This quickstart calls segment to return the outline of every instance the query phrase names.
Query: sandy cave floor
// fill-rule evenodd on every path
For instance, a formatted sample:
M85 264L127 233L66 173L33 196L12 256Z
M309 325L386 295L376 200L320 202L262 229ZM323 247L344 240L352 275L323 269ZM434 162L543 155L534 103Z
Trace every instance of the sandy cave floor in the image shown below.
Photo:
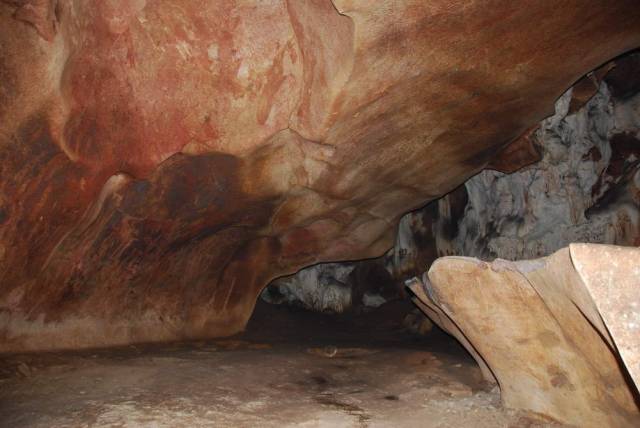
M501 408L497 389L490 390L483 384L479 370L471 358L449 337L437 331L425 337L412 336L401 327L404 304L392 304L376 312L357 317L333 317L260 304L245 334L229 339L75 352L0 356L0 427L405 427L527 427L560 426L525 413Z

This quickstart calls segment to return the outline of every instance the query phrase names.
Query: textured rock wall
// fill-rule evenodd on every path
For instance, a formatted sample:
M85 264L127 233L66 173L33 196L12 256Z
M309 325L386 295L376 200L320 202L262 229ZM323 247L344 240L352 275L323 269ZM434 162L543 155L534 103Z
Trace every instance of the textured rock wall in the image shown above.
M326 312L360 311L369 308L375 308L388 301L407 297L404 288L404 279L420 275L420 270L423 266L422 262L435 260L437 253L432 228L436 214L432 209L438 205L432 203L425 209L403 216L399 223L395 245L381 257L362 261L335 263L321 263L304 268L297 273L276 279L265 288L261 294L262 299L273 304L286 304L304 307L311 310Z
M511 0L372 2L368 0L252 1L4 0L0 6L0 351L98 346L232 334L243 328L263 287L272 279L318 262L378 257L391 247L399 216L451 190L486 165L495 153L548 114L554 100L581 75L617 55L640 45L640 13L634 0L515 4Z
M437 238L440 254L454 254L474 256L483 259L502 258L511 260L526 259L547 255L573 242L585 242L633 245L640 245L640 125L640 91L629 94L614 96L605 79L586 106L570 114L573 90L569 90L557 101L554 115L542 121L534 136L542 151L542 161L510 175L487 169L464 183L469 201L462 216L441 221L457 222L457 231L453 237L440 228ZM640 66L632 78L640 83ZM627 58L627 62L638 62L639 54L631 58ZM439 204L445 205L451 202L446 199Z
M403 286L384 265L390 261L387 254L385 257L363 261L339 263L322 263L302 269L295 274L279 278L270 283L261 294L261 298L267 302L274 304L286 304L303 307L314 311L340 313L353 310L357 312L369 308L375 308L390 300L394 300L404 296Z
M497 258L512 260L529 259L547 255L573 242L640 245L640 53L632 53L609 63L584 77L557 100L554 114L541 122L495 158L484 170L444 197L401 218L394 247L380 259L366 261L367 266L375 265L388 275L363 279L342 275L342 264L322 264L304 269L299 274L277 280L283 293L292 297L278 301L305 301L296 290L300 288L320 294L335 280L342 284L341 293L333 293L324 305L306 305L317 310L364 306L364 302L352 299L349 290L359 289L381 297L375 302L404 296L400 290L405 279L420 275L438 256L453 255L473 256L486 260ZM385 285L386 293L380 293L381 284ZM317 269L321 274L310 274ZM360 263L348 264L352 268Z
M581 79L557 100L554 114L535 126L522 138L508 147L481 172L450 193L421 209L406 215L401 221L395 246L391 253L390 272L398 272L398 279L417 276L439 256L456 255L472 256L485 260L500 258L511 260L529 259L548 255L573 242L582 242L636 246L640 244L640 52L633 52L604 65Z
M307 309L322 312L330 312L341 313L352 307L352 285L348 279L355 266L349 263L324 263L312 267L303 269L293 276L277 279L270 284L261 294L262 299L273 304L297 305Z

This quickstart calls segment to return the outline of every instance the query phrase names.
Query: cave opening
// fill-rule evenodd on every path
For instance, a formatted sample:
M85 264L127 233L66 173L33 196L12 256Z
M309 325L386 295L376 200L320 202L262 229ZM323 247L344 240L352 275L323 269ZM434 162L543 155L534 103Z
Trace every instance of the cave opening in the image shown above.
M640 427L640 25L638 0L527 2L526 7L507 0L370 1L366 0L173 0L0 0L0 427L552 427Z

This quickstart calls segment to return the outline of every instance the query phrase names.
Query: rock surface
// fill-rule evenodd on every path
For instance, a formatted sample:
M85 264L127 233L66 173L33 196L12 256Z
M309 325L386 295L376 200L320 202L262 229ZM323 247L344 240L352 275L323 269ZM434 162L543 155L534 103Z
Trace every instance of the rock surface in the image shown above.
M572 245L571 250L571 258L575 268L593 300L598 311L618 351L636 386L640 389L640 330L640 251L636 248L607 247L580 245Z
M354 268L354 264L344 263L327 263L304 269L295 275L278 279L269 285L261 294L262 299L269 303L278 304L298 305L314 311L342 313L352 307L352 290L348 279Z
M554 115L542 121L531 137L541 153L541 161L512 174L486 170L467 181L465 185L467 203L462 210L449 207L448 204L460 206L458 201L448 197L438 202L440 215L435 231L439 255L463 255L488 260L498 257L510 260L529 259L548 255L572 242L585 242L636 246L640 244L640 52L616 61L598 86L591 90L589 100L582 108L577 109L575 104L586 99L578 83L557 101ZM626 69L634 70L626 82L637 86L621 91L614 75Z
M377 257L389 249L399 216L451 190L486 165L492 156L548 114L554 100L579 77L613 57L640 45L640 14L635 1L546 3L531 1L525 7L506 0L373 2L367 0L245 1L4 0L0 6L0 351L99 346L233 334L243 328L263 287L273 279L317 262Z
M562 422L583 427L624 426L638 426L640 418L632 393L633 385L627 384L622 366L618 362L617 346L633 375L637 375L638 336L631 309L638 304L637 286L640 282L640 249L584 244L573 244L546 258L531 261L511 262L499 259L491 263L464 257L445 257L437 260L424 278L425 292L415 294L426 306L437 308L446 319L458 329L453 335L462 334L476 353L474 358L489 368L500 386L503 403L510 408L525 409L550 416Z
M421 209L405 215L400 221L394 248L380 259L365 261L370 265L375 264L388 272L386 283L402 284L407 278L420 275L439 255L463 255L488 260L498 257L510 260L527 259L548 255L572 242L586 242L627 245L638 245L640 238L640 53L632 53L607 64L579 81L556 101L555 115L544 120L496 155L487 168L452 192ZM306 268L287 280L292 289L303 285L306 289L324 286L321 282L306 281L308 269L322 269L324 274L335 277L342 264L332 263ZM375 282L359 283L352 280L346 282L347 287L365 289L374 286ZM397 293L388 296L395 299L401 295ZM623 80L618 78L619 73L626 75Z

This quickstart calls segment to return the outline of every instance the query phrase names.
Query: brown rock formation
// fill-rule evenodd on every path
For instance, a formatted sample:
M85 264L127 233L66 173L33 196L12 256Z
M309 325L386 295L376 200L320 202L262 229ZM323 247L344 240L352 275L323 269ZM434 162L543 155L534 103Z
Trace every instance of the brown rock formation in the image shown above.
M448 191L482 168L497 151L548 114L555 98L582 75L615 56L640 45L640 13L634 1L549 3L494 0L489 2L328 0L255 2L237 1L11 0L0 5L0 350L78 347L230 334L243 328L261 288L273 278L314 262L377 256L389 248L399 215Z
M432 311L437 311L443 328L453 327L452 334L463 337L463 342L483 367L485 362L500 386L503 402L507 407L525 409L548 415L562 422L584 427L624 426L638 426L640 418L632 393L633 385L626 383L623 370L617 359L619 349L633 375L637 375L638 340L637 315L634 306L640 304L637 287L640 282L640 249L584 244L573 244L546 258L531 261L511 262L499 259L491 263L463 257L445 257L435 261L424 280L426 293L414 285L416 296Z

